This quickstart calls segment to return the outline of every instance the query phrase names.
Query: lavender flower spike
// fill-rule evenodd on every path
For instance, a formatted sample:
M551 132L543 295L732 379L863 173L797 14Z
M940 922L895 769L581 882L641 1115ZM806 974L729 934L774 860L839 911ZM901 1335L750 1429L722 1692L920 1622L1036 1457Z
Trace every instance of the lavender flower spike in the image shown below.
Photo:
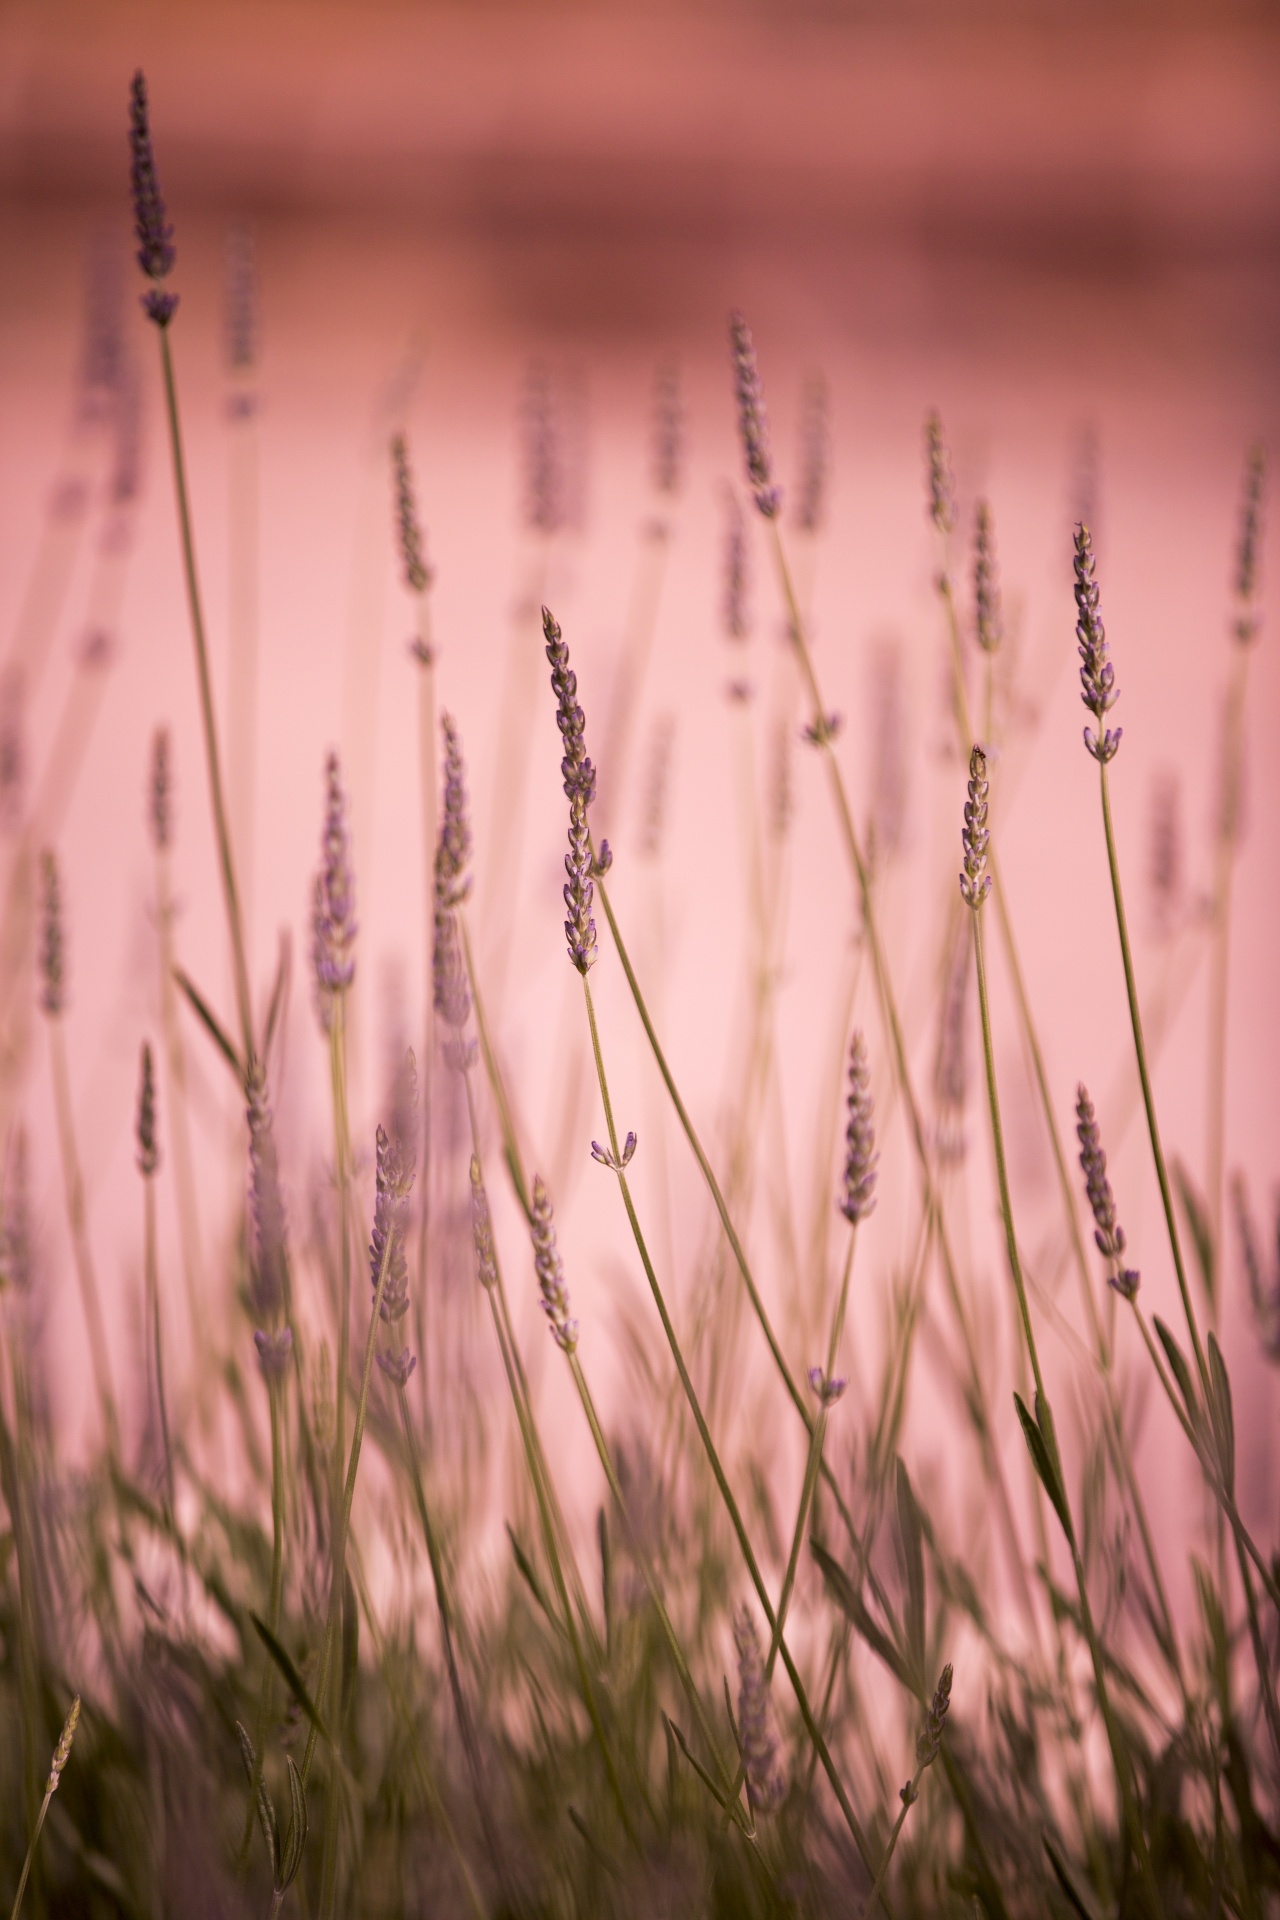
M957 515L954 488L949 457L939 414L935 408L926 417L925 430L929 493L929 516L940 533L947 534L955 529Z
M433 573L426 561L421 527L418 516L405 434L397 434L390 443L396 504L396 526L403 568L404 583L409 590L420 595L426 592L433 580Z
M174 266L173 228L168 223L155 165L144 74L138 69L131 84L130 117L131 185L136 233L139 244L137 258L145 276L159 284ZM144 310L159 327L167 326L179 301L177 295L161 291L157 283L142 299Z
M967 800L965 805L962 838L964 869L960 876L961 892L966 904L975 911L979 910L991 887L991 876L985 870L990 834L987 826L989 784L986 777L986 755L976 743L971 753Z
M1124 1267L1125 1235L1119 1224L1094 1108L1085 1086L1079 1084L1077 1100L1077 1132L1081 1147L1080 1160L1086 1179L1087 1192L1095 1223L1095 1241L1110 1269L1109 1283L1122 1298L1132 1301L1137 1294L1140 1278L1139 1272Z
M531 1226L536 1272L542 1297L540 1304L549 1321L553 1338L564 1353L572 1355L577 1345L579 1328L570 1311L570 1299L556 1242L552 1205L542 1178L535 1175L533 1184Z
M1256 605L1259 588L1259 565L1263 530L1262 515L1265 480L1265 451L1260 442L1250 446L1246 459L1237 554L1235 592L1238 604L1235 633L1238 640L1246 644L1255 637L1260 623Z
M292 1354L292 1331L288 1324L274 1330L255 1329L254 1340L262 1375L269 1381L278 1381L285 1376Z
M563 893L568 915L564 925L570 961L584 977L596 959L595 927L592 911L594 893L592 873L605 871L610 859L607 842L601 844L599 865L593 865L587 811L595 795L596 771L585 749L585 718L577 697L577 685L558 623L544 606L542 615L547 657L551 664L552 686L557 698L557 720L564 750L561 766L564 790L570 802L569 851L565 858L566 882Z
M996 561L993 518L988 503L984 500L978 502L975 514L974 558L973 578L976 620L976 638L981 649L989 655L997 650L1003 637L1001 596Z
M391 1327L403 1318L409 1307L405 1230L414 1171L411 1157L413 1129L406 1129L403 1141L393 1141L381 1125L376 1133L376 1193L374 1221L369 1252L371 1282L375 1298L385 1269L380 1310L381 1319ZM397 1354L377 1353L379 1367L398 1387L406 1384L416 1362L407 1347ZM410 1054L408 1064L416 1092L416 1075Z
M730 315L729 328L740 429L747 473L757 508L765 518L776 518L781 506L781 492L773 482L767 418L753 339L745 316L736 311Z
M314 889L312 953L321 1023L327 1032L332 1025L333 997L351 985L355 970L354 947L357 925L354 912L354 876L351 861L346 798L342 785L338 756L332 750L326 759L326 807L321 846L321 863Z
M156 1122L156 1098L151 1045L144 1043L141 1051L140 1084L136 1130L137 1144L137 1165L144 1178L149 1178L155 1174L159 1164L159 1157Z
M168 729L161 727L154 732L152 744L151 774L148 793L148 818L154 845L158 853L169 849L172 838L172 776L170 762L170 740Z
M847 1105L846 1154L842 1194L838 1203L839 1211L855 1226L874 1210L878 1157L875 1147L874 1106L870 1090L869 1071L865 1043L861 1032L855 1029L850 1046Z
M50 850L42 855L43 908L40 952L41 1006L47 1016L57 1019L65 1010L66 1000L60 876L56 858Z
M476 1257L477 1275L481 1285L490 1291L498 1282L498 1271L489 1206L478 1159L473 1155L470 1164L473 1239Z
M1114 756L1122 738L1122 729L1108 730L1101 724L1119 696L1104 627L1099 614L1099 595L1095 575L1095 561L1089 529L1084 523L1077 524L1074 536L1074 592L1077 608L1077 629L1083 702L1099 721L1098 732L1086 726L1083 737L1087 750L1103 766Z
M769 1724L769 1705L759 1641L750 1611L744 1606L734 1614L733 1627L739 1678L738 1711L738 1734L750 1805L755 1813L774 1811L779 1804L786 1788L778 1767L778 1744Z
M272 1118L263 1065L255 1060L248 1081L249 1180L248 1208L253 1252L250 1291L252 1308L260 1320L275 1320L284 1309L287 1292L287 1261L286 1222Z
M461 904L470 892L471 880L467 870L471 859L472 841L464 766L459 735L453 718L446 712L440 716L444 750L444 784L442 822L435 868L436 899L439 905L452 909Z

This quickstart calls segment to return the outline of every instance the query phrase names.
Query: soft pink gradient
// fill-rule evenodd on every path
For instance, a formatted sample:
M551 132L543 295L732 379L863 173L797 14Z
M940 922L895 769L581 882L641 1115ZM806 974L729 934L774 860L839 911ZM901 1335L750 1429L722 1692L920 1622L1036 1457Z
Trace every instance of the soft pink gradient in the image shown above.
M518 889L497 901L486 887L501 680L531 544L520 526L518 410L524 367L535 354L583 398L587 447L584 520L557 542L546 591L569 640L596 739L617 667L647 490L649 394L656 360L675 353L687 396L688 473L622 802L613 890L690 1106L717 1158L724 1154L747 993L738 723L752 728L761 792L782 619L764 543L756 541L754 637L740 655L719 638L721 486L739 475L724 326L731 305L748 311L760 351L785 486L806 372L824 369L832 390L834 484L815 561L814 644L855 800L871 800L872 663L887 642L901 646L910 770L906 846L884 894L886 928L919 1085L931 1073L940 907L958 869L963 773L951 747L935 554L923 509L921 422L936 403L949 430L965 525L980 491L995 509L1008 617L1023 657L1035 732L993 772L993 817L1060 1116L1066 1129L1078 1076L1090 1081L1149 1305L1175 1319L1174 1285L1149 1157L1137 1126L1123 1135L1125 1008L1091 761L1083 753L1070 594L1070 528L1081 502L1081 446L1096 436L1103 606L1121 687L1125 743L1113 769L1122 856L1144 992L1154 998L1164 952L1149 936L1145 875L1152 780L1165 767L1181 779L1189 892L1207 889L1227 610L1242 452L1252 437L1280 449L1280 35L1243 16L1222 29L1191 15L1167 32L1047 19L1034 32L992 15L972 31L777 16L11 10L0 27L0 637L13 629L72 414L86 244L126 247L126 81L147 65L182 302L173 330L216 671L225 698L227 617L228 382L222 352L223 252L230 217L248 212L263 284L257 873L250 902L255 989L265 1001L281 928L294 942L285 1078L278 1097L292 1212L300 1236L309 1178L327 1150L325 1056L312 1017L305 971L324 754L341 747L352 792L361 920L355 1044L356 1134L368 1147L385 1083L387 981L399 977L410 1038L423 988L422 854L413 670L392 542L386 440L408 426L436 580L442 702L458 717L472 774L481 964L504 983L494 1014L535 1162L552 1182L584 1349L622 1410L636 1391L620 1328L635 1319L653 1334L611 1181L587 1157L602 1127L590 1081L565 1120L584 1030L560 936L564 809L551 696L536 665ZM142 806L151 729L174 729L183 962L228 1012L230 997L154 341L126 283L130 346L145 390L145 484L106 700L59 844L67 872L72 1007L68 1016L89 1206L122 1381L135 1365L141 1203L131 1161L137 1045L156 1030L150 865ZM750 1227L770 1300L787 1325L812 1331L817 1278L803 1256L793 1276L773 1198L789 1184L806 1239L832 1168L814 1163L846 1035L838 1029L854 907L819 769L798 743L794 869L779 997L780 1118L766 1139ZM1277 637L1269 625L1253 663L1248 762L1248 836L1238 863L1229 1073L1229 1166L1246 1170L1257 1211L1279 1177ZM638 1197L660 1214L663 1135L677 1297L709 1237L708 1207L671 1129L606 934L594 979L622 1126L638 1129ZM883 1198L861 1251L854 1377L871 1386L883 1331L876 1299L908 1249L915 1185L865 978L859 982L884 1111ZM68 1359L60 1386L68 1427L78 1425L79 1311L69 1267L39 1023L19 1104L31 1131L48 1312ZM1057 1203L1001 973L994 980L1015 1201L1033 1270L1042 1271ZM1237 1396L1240 1478L1250 1516L1275 1507L1274 1381L1258 1358L1233 1252L1222 1331ZM202 1182L211 1267L239 1184L236 1102L189 1024L198 1069ZM1203 1166L1203 968L1155 1077L1169 1146ZM671 808L660 880L637 858L637 794L654 716L676 718ZM495 1212L527 1347L550 1404L562 1405L527 1254L492 1151ZM84 628L96 506L31 730L30 767L47 752ZM990 1284L989 1337L1008 1349L1006 1283L985 1172L986 1118L974 1101L970 1231ZM1155 1495L1171 1512L1188 1496L1189 1469L1161 1405L1147 1422ZM912 1444L935 1466L945 1452L946 1397L921 1389ZM778 1395L753 1363L739 1410L779 1423ZM474 1314L465 1272L449 1277L443 1308ZM723 697L748 675L759 690L745 720ZM1060 1285L1062 1312L1078 1321L1073 1280Z

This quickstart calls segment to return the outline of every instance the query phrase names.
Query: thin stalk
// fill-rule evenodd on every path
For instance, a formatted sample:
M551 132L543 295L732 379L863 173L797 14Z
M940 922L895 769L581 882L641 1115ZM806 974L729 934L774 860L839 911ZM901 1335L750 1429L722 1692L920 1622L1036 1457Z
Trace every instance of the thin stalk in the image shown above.
M345 1035L346 989L341 987L333 994L328 1038L336 1186L338 1203L340 1263L339 1275L338 1350L335 1390L335 1458L334 1511L341 1493L340 1466L345 1448L345 1403L349 1362L351 1287L350 1153L346 1084Z
M75 1134L64 1030L60 1015L49 1018L50 1052L56 1117L63 1171L67 1217L89 1342L91 1363L110 1457L114 1461L120 1457L120 1435L100 1299L87 1228L84 1188Z
M199 587L169 328L161 325L158 331L185 577L196 660L199 697L216 842L232 953L235 989L241 1032L243 1059L246 1069L255 1055L250 992L242 919L221 772L203 612Z
M637 1248L687 1400L751 1580L772 1634L777 1618L757 1562L740 1511L710 1433L651 1261L620 1160L620 1150L588 977L583 974L583 987L595 1062L617 1182ZM783 1637L779 1642L779 1650L810 1739L814 1744L843 1815L869 1874L872 1870L868 1843L811 1709L803 1683Z
M1192 1344L1201 1386L1208 1404L1210 1389L1207 1366L1188 1286L1171 1189L1161 1141L1149 1073L1113 828L1107 764L1100 763L1100 790L1107 854L1135 1049L1149 1134L1181 1299Z
M664 518L650 517L642 527L625 626L623 644L605 731L605 749L600 759L600 766L609 772L596 806L602 832L615 821L623 790L634 722L639 711L647 669L655 635L670 542L670 529Z
M1210 968L1208 1082L1206 1105L1206 1180L1212 1254L1219 1283L1210 1293L1211 1313L1220 1297L1223 1264L1223 1211L1231 902L1240 811L1240 790L1250 646L1237 641L1235 665L1228 696L1223 745L1223 789L1217 839Z
M173 1463L165 1393L156 1243L156 1215L153 1177L144 1175L144 1266L147 1322L151 1340L157 1413L163 1449L167 1506L166 1518L171 1529L176 1526Z
M428 1508L416 1439L410 1419L406 1389L402 1384L397 1387L398 1407L417 1508L428 1554L441 1629L441 1638L451 1695L487 1851L503 1884L508 1878L505 1857L490 1810L474 1726L461 1683L454 1646L452 1615L442 1555Z
M621 1517L674 1664L698 1728L725 1790L729 1817L749 1838L753 1828L739 1801L741 1782L736 1790L722 1760L710 1722L668 1612L657 1573L636 1532L611 1453L577 1353L568 1354L570 1369L610 1491Z
M186 1068L174 977L173 903L169 857L162 847L156 855L157 925L159 943L161 1017L169 1085L170 1137L172 1144L183 1270L193 1351L198 1355L204 1351L204 1320L201 1303L205 1291L195 1178L192 1154ZM204 1380L205 1370L197 1366L197 1379Z
M267 1624L273 1636L278 1635L282 1600L285 1496L281 1397L283 1393L283 1381L273 1375L267 1375L271 1445L272 1496L272 1560L268 1601ZM275 1665L270 1655L264 1657L263 1674L256 1719L254 1745L255 1760L249 1790L238 1861L242 1872L247 1859L256 1817L258 1786L264 1766L266 1734L271 1715Z
M1074 1568L1083 1629L1089 1649L1099 1707L1103 1717L1125 1819L1153 1919L1163 1911L1133 1789L1128 1758L1110 1702L1104 1658L1090 1604L1084 1570L1070 1516L1070 1502L1055 1440L1051 1448L1052 1464L1063 1502L1064 1528ZM982 931L981 905L973 913L975 956L987 1087L1000 1199L1007 1249L1029 1358L1036 1387L1037 1422L1041 1406L1050 1414L1050 1432L1056 1434L1031 1321L1014 1224L995 1070Z
M40 1836L51 1801L59 1783L61 1773L66 1764L80 1711L80 1698L77 1694L55 1751L45 1793L40 1807L24 1861L11 1913L10 1920L18 1919Z
M244 893L246 946L251 945L255 858L254 827L257 764L259 601L259 435L256 396L243 381L238 383L230 408L228 514L228 588L230 639L227 691L227 727L229 788L233 812L232 840Z
M430 1095L435 1064L433 955L435 927L435 863L437 832L435 699L434 688L434 652L430 645L428 596L419 595L419 637L421 650L416 652L418 693L418 737L424 865L424 996L422 1134L422 1165L418 1188L419 1222L417 1291L415 1296L420 1347L426 1352L426 1317L428 1299L428 1259L430 1242L431 1144L433 1101Z
M919 1785L927 1764L922 1762L918 1766L907 1790L902 1793L900 1809L888 1839L883 1856L864 1909L865 1916L872 1914L886 1882L892 1858L909 1810L918 1796Z

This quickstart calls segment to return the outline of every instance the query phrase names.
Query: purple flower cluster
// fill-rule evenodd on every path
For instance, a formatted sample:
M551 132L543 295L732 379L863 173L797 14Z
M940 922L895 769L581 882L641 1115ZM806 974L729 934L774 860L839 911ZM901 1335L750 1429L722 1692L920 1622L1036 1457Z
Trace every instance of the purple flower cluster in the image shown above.
M738 1708L738 1733L750 1805L756 1814L775 1811L782 1799L786 1788L778 1764L778 1745L769 1723L769 1701L758 1637L750 1611L744 1606L734 1614L733 1627L739 1679Z
M56 857L48 850L41 856L43 903L40 946L41 1006L47 1016L57 1019L66 1009L65 968L60 875Z
M566 880L563 892L568 915L565 926L569 957L579 972L585 976L596 959L595 926L592 911L594 894L593 876L607 871L611 858L607 842L602 842L598 862L593 862L587 811L595 796L596 772L585 748L585 718L577 697L577 683L559 625L545 606L542 610L543 629L564 752L561 767L564 790L570 803L569 850L565 860Z
M1003 637L1002 606L996 561L993 518L986 500L978 502L975 515L974 561L973 578L977 641L983 651L989 654L996 652Z
M174 266L173 230L167 219L155 165L145 79L140 69L132 78L130 108L131 187L138 249L137 258L144 274L155 283L162 281ZM142 298L145 312L160 327L167 326L178 303L176 295L162 291L158 284Z
M332 1024L333 998L352 984L355 968L354 946L357 927L354 911L355 892L345 796L337 753L330 751L326 763L326 808L321 844L321 864L315 880L312 925L312 954L321 1023L327 1032Z
M1132 1301L1138 1292L1140 1274L1122 1264L1127 1241L1119 1223L1094 1108L1084 1084L1079 1084L1077 1099L1077 1132L1080 1144L1080 1162L1086 1178L1087 1193L1095 1223L1095 1242L1111 1270L1108 1282L1122 1298Z
M928 471L928 513L936 528L945 535L955 529L957 514L954 489L949 456L938 411L934 410L927 415L925 426L926 456Z
M1086 726L1083 735L1087 750L1103 766L1115 755L1122 737L1122 729L1108 730L1102 722L1119 697L1104 628L1099 611L1099 594L1095 574L1095 560L1089 528L1083 523L1077 524L1074 536L1074 593L1077 609L1077 628L1083 703L1099 722L1098 731Z
M767 518L776 518L781 506L781 492L773 481L767 417L752 334L745 317L735 310L728 320L740 430L748 479L758 511Z
M426 561L423 538L417 511L406 437L398 433L391 442L391 450L396 509L396 527L402 560L404 584L415 593L424 594L432 582L433 573Z
M965 805L962 838L964 865L960 878L961 891L966 904L975 911L980 908L991 888L991 876L985 870L990 834L987 826L989 782L986 777L986 757L981 747L975 744L971 753L967 800Z
M541 1293L541 1306L549 1321L553 1337L563 1352L570 1355L575 1351L578 1338L578 1322L571 1316L569 1295L556 1242L552 1205L541 1176L534 1176L530 1225L535 1257L535 1268Z
M381 1125L376 1133L376 1191L374 1221L369 1252L371 1286L376 1300L381 1279L382 1283L380 1317L391 1328L403 1319L409 1308L408 1269L405 1243L410 1195L414 1177L414 1126L404 1124L403 1115L394 1140ZM378 1353L379 1368L396 1384L403 1387L415 1368L416 1358L406 1347L398 1353ZM416 1067L411 1053L406 1056L404 1093L398 1103L409 1115L417 1111Z
M471 883L468 871L472 845L464 767L459 737L453 720L446 712L441 719L444 748L444 787L441 829L435 860L435 894L433 964L433 1002L440 1019L459 1036L454 1049L459 1064L467 1063L460 1036L470 1013L471 1001L456 910L468 896Z
M145 1042L141 1050L139 1098L136 1129L137 1147L137 1165L144 1178L153 1176L159 1165L157 1132L156 1095L151 1047Z
M870 1214L874 1208L878 1158L875 1146L874 1105L870 1090L869 1068L863 1034L856 1030L851 1038L848 1075L846 1150L844 1174L839 1210L851 1224L856 1225Z

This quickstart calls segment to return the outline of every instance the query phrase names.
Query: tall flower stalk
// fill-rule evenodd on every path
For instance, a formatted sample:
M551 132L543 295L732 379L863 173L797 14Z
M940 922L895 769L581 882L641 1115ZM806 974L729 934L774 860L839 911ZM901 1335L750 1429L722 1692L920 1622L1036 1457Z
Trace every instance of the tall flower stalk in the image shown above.
M143 1181L144 1203L144 1279L146 1306L146 1322L155 1409L161 1441L166 1499L166 1516L171 1529L175 1524L174 1472L164 1380L163 1348L156 1240L155 1176L159 1165L155 1083L151 1047L144 1043L141 1053L136 1136L138 1169Z

